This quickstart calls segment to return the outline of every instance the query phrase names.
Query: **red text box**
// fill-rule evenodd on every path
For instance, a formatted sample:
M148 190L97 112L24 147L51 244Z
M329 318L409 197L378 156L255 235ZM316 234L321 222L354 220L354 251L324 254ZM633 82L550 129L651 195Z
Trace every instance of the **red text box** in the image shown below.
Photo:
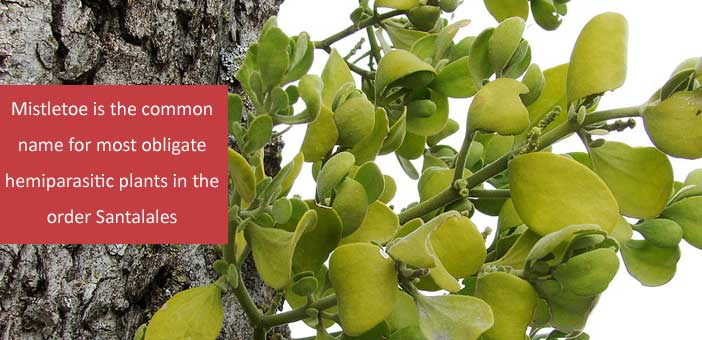
M227 86L0 86L0 210L2 214L0 225L0 243L117 243L146 244L225 243L227 235Z

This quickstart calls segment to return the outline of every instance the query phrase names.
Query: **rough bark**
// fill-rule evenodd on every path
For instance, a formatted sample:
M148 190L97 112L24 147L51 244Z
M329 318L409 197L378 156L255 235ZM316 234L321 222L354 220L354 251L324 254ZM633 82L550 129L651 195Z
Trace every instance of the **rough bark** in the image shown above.
M227 83L233 91L240 91L233 77L249 43L255 39L263 22L277 11L280 0L0 0L0 84L206 84ZM131 340L135 329L147 320L171 296L184 289L212 282L217 277L210 265L219 255L216 247L205 245L0 245L0 340L7 340ZM251 339L252 334L242 310L230 294L223 300L226 313L221 339ZM256 302L265 309L271 304L274 292L257 277L251 261L247 261L243 273ZM279 150L281 143L267 149L267 171L279 170Z

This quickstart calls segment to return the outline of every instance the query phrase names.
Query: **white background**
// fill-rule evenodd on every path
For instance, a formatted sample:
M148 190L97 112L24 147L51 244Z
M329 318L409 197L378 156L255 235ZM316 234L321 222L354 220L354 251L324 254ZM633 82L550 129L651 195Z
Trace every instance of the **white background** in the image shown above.
M530 18L525 36L533 48L533 61L545 69L568 61L572 47L580 30L591 17L602 12L615 11L623 14L628 18L630 26L628 77L624 87L606 96L600 104L599 109L618 108L642 103L667 80L673 69L686 58L702 55L702 40L699 35L701 6L698 0L639 1L574 0L569 3L569 12L560 28L553 32L544 31ZM655 339L701 339L699 328L702 300L702 274L699 269L702 264L702 252L684 243L676 277L668 284L655 288L644 287L628 275L623 263L619 272L590 318L586 330L594 340ZM285 0L280 11L279 24L289 36L306 30L314 40L320 40L350 25L348 16L358 3L356 0ZM417 200L416 183L405 176L392 155L381 157L377 160L384 172L394 177L398 183L398 192L392 203L397 209ZM473 21L458 36L476 35L485 28L497 25L480 0L467 0L454 14L454 20L469 19ZM643 129L641 121L636 129L608 136L609 140L619 140L634 146L647 146L651 144ZM295 127L285 135L284 162L288 162L298 151L304 134L304 127ZM291 192L313 198L314 185L308 164ZM672 159L676 180L683 180L688 172L696 168L702 168L702 161ZM469 100L452 100L451 105L451 118L464 123ZM581 143L573 137L555 147L555 152L584 151ZM334 46L344 55L361 38L359 34ZM300 322L292 326L294 337L314 335L314 331ZM311 73L320 74L327 55L319 50ZM477 215L472 219L481 228L495 225L496 220ZM459 148L463 131L459 132L446 141L455 148Z

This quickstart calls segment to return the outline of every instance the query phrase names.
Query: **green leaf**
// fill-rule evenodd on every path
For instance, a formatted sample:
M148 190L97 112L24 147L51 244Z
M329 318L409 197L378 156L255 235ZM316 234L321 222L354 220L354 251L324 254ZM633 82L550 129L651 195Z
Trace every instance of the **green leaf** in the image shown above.
M396 193L397 189L397 185L395 181L392 177L388 175L384 175L384 184L385 182L384 190L381 196L378 200L384 203L389 203L394 197Z
M253 168L249 164L246 159L233 149L229 148L228 151L228 164L229 172L233 180L236 190L246 202L251 202L254 200L256 193L256 180Z
M454 295L440 296L425 296L417 295L416 299L420 315L420 327L425 336L429 339L462 340L476 340L485 332L493 326L493 315L489 305L483 301L477 298L469 296Z
M535 286L542 297L546 299L550 308L551 316L550 325L554 328L565 333L580 333L584 327L590 314L598 301L598 297L584 297L573 294L568 291L562 290L557 281L553 280L538 281Z
M238 94L228 93L228 130L229 134L233 134L232 128L234 123L242 121L243 109L243 105L242 98Z
M520 95L522 102L526 105L530 105L536 101L541 95L543 90L546 83L545 77L539 66L536 64L531 64L528 68L522 80L522 81L529 89L529 93Z
M517 17L511 17L501 22L495 29L489 40L488 49L488 57L491 65L497 70L499 75L505 69L519 47L526 24L523 18Z
M562 21L562 15L558 12L556 3L555 5L553 0L531 0L531 9L535 20L539 26L546 30L551 31L557 29L561 25Z
M457 8L462 2L463 1L455 0L440 0L440 6L443 11L450 13L454 12Z
M660 286L665 284L671 280L675 274L677 263L680 257L680 250L678 247L670 248L663 248L657 247L645 240L629 240L621 245L621 254L627 269L632 276L645 286Z
M553 273L554 278L560 282L565 290L576 295L587 297L598 295L604 292L616 274L619 268L619 261L615 252L609 249L600 248L572 257L566 262L559 265Z
M304 116L304 121L309 122L314 121L321 111L322 105L322 92L323 82L320 77L313 75L304 75L299 82L299 95L305 103L306 107L305 111L300 115Z
M511 17L519 17L526 21L529 15L529 4L528 0L484 0L485 6L493 17L499 22Z
M436 53L437 48L437 44L438 34L429 34L422 37L413 43L409 51L415 55L420 59L432 64L435 62L434 57Z
M302 168L302 166L305 160L303 153L298 153L291 162L284 167L290 167L290 172L285 172L281 171L279 174L283 173L287 175L283 178L281 183L281 196L286 196L291 189Z
M495 28L488 28L479 34L473 43L470 54L469 61L470 74L473 78L474 83L479 87L481 87L484 80L490 78L494 73L494 69L489 60L489 44L491 36L494 34Z
M376 242L380 244L384 244L391 240L396 232L399 228L399 220L396 214L388 207L380 201L376 201L368 206L368 211L360 227L351 234L343 238L340 243L341 244L372 242Z
M330 277L338 299L339 316L344 333L353 336L360 335L371 329L380 323L392 312L397 296L397 274L394 263L381 249L374 245L366 243L354 243L341 246L335 250L330 259Z
M642 115L647 133L657 148L669 155L680 158L695 159L702 158L702 113L702 90L677 92L664 101L647 106Z
M435 72L434 68L411 53L404 50L393 50L385 55L381 60L378 66L376 77L376 98L383 97L387 90L394 87L400 87L414 89L421 88L431 83L435 76Z
M622 214L626 216L643 219L656 217L661 213L668 199L672 193L674 179L672 166L666 155L652 147L642 147L634 148L620 142L607 142L602 146L590 149L590 154L594 171L601 177L608 186L617 200Z
M385 184L383 175L377 164L373 162L367 162L360 166L353 177L357 181L362 184L368 197L368 204L375 202L383 193Z
M404 111L401 116L390 127L387 135L379 152L380 155L388 154L397 150L402 144L404 140L406 134L407 128L407 115Z
M427 145L432 146L436 145L444 139L454 134L458 131L460 127L458 123L452 119L448 119L447 123L442 130L438 133L431 136L427 137Z
M484 155L485 164L489 164L495 161L506 154L512 151L514 143L515 138L514 136L510 136L494 135L487 143L486 147L484 149L485 157Z
M509 273L499 272L493 272L478 277L475 293L476 297L481 299L490 305L494 318L494 325L481 337L485 340L524 340L527 328L532 320L538 297L536 292L529 282Z
M302 32L297 38L294 52L290 61L290 67L282 83L289 83L299 79L308 72L313 63L314 57L314 49L315 51L314 43L312 42L308 33Z
M510 164L512 199L515 207L519 215L532 230L541 235L545 235L571 225L588 224L594 224L609 232L613 230L619 218L619 208L616 200L604 182L591 170L576 161L566 157L545 152L537 152L516 157Z
M426 31L430 31L436 26L437 22L440 17L441 13L441 9L437 6L424 5L420 5L411 9L407 12L407 17L412 24L417 30Z
M370 134L365 138L352 147L349 151L355 155L357 164L362 164L376 159L377 155L381 152L384 142L388 136L389 129L388 122L388 116L386 112L383 108L378 107L375 111L374 127Z
M362 184L353 179L347 177L335 188L336 196L332 205L334 209L340 216L343 226L343 231L342 236L348 236L358 229L361 225L367 213L368 207L368 200L366 192Z
M541 94L536 101L530 104L528 107L532 127L536 125L558 105L563 110L557 117L543 132L549 131L566 120L568 111L567 109L566 96L567 87L566 86L569 64L563 64L544 71L545 85Z
M317 222L317 215L315 211L309 210L303 216L298 223L294 232L289 232L281 229L265 228L259 226L255 224L249 224L245 230L246 241L250 244L257 270L261 277L268 285L277 290L285 288L292 281L292 272L293 258L298 242L304 233L314 227Z
M461 278L475 274L482 266L486 257L485 239L475 225L468 217L462 216L458 217L451 217L445 220L444 223L431 234L431 243L436 255L448 272L455 278Z
M646 220L634 226L634 230L640 233L648 241L657 247L666 248L670 248L678 246L683 237L683 229L679 224L671 220L663 219L652 219L650 220Z
M263 85L266 91L281 83L289 67L289 52L288 47L289 43L289 39L285 33L280 29L276 27L270 27L264 32L259 41L258 48L258 65L260 69Z
M452 62L440 70L437 76L430 85L431 88L439 92L445 96L453 98L468 98L473 96L478 91L471 79L469 63L469 57L464 57Z
M355 159L354 155L348 152L340 152L329 159L324 165L317 176L317 194L322 197L331 192L333 188L345 178L355 163Z
M435 103L436 112L430 116L424 117L420 115L410 115L410 108L408 105L407 120L407 131L413 134L425 137L434 135L440 132L446 125L448 121L449 111L449 107L448 98L437 92L430 90L431 98L431 102Z
M354 79L346 62L339 54L336 49L332 49L327 62L322 72L322 78L324 86L322 97L323 97L323 104L331 109L331 106L337 91L345 84L350 83L355 85Z
M695 247L702 249L702 196L697 196L693 197L687 198L673 204L664 210L660 217L674 221L682 227L683 231L683 238L690 244Z
M528 88L520 82L513 79L503 78L499 78L486 85L477 93L470 106L468 116L468 125L473 131L496 132L501 135L517 135L525 131L529 125L529 114L520 97L521 94L528 93Z
M315 298L319 299L330 295L334 293L329 278L327 267L321 266L313 275L317 282L317 290L311 295ZM293 286L291 285L286 288L285 295L285 299L292 309L300 308L306 306L308 302L308 297L296 294L293 290ZM310 317L303 320L307 325L313 328L317 327L319 321L317 317ZM333 321L324 318L323 322L323 326L325 329L334 325ZM327 313L336 313L338 310L337 305L325 310Z
M317 218L317 222L315 228L304 233L300 238L293 257L293 266L294 272L299 273L306 271L318 272L328 258L330 253L335 249L341 239L342 229L342 222L337 212L330 208L318 205L313 201L306 202L310 210L316 212Z
M383 7L396 9L403 10L408 10L413 8L419 5L420 1L418 0L375 0L375 6L379 7Z
M609 12L597 16L590 20L583 29L578 38L571 57L567 83L568 102L571 103L576 100L614 90L623 85L626 78L627 64L627 53L628 25L626 20L622 15Z
M320 160L329 153L337 142L338 138L338 134L336 125L334 121L333 114L330 109L324 106L316 119L308 125L302 144L301 149L305 156L305 160L309 162L315 162Z
M422 156L425 150L426 136L422 136L408 132L407 132L404 139L402 144L396 151L397 155L409 160L416 159Z
M530 271L538 261L544 261L558 265L563 259L568 244L577 236L584 235L597 234L602 235L603 231L599 226L590 224L572 225L551 233L539 239L530 250L525 262L525 268Z
M273 121L270 115L259 115L250 124L247 131L247 141L244 147L245 153L251 153L261 149L270 142L272 134L273 125Z
M418 325L419 321L419 313L416 304L410 295L400 290L396 291L397 298L392 311L385 320L390 330L395 331Z
M428 33L422 31L412 30L404 28L404 26L400 26L392 21L388 21L392 24L386 24L384 28L393 44L395 48L407 51L411 49L414 44L424 37L428 35Z
M146 331L145 340L187 340L192 339L213 340L218 337L222 326L223 316L223 311L221 303L221 290L214 284L184 290L178 293L168 300L153 316Z
M354 146L372 134L375 123L375 108L373 104L364 97L354 97L346 101L339 107L335 111L333 116L339 136L338 143L343 146Z
M280 198L273 202L271 214L277 223L285 223L291 218L293 209L292 204L288 199L284 198Z

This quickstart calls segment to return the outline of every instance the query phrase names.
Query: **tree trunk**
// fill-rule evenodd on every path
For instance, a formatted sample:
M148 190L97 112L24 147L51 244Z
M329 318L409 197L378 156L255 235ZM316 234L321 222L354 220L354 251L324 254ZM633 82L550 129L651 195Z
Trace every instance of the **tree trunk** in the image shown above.
M249 43L255 40L264 21L276 13L281 0L0 0L0 84L228 84L233 91L241 91L233 77ZM217 247L206 245L0 245L0 340L131 340L137 327L148 320L165 301L179 291L212 282L217 276L210 266L219 256ZM224 297L225 319L221 339L252 339L252 332L242 311L231 294ZM250 260L244 265L243 274L257 304L266 310L272 302L274 292L261 282ZM279 142L267 149L266 169L269 173L279 170L279 150L283 143ZM286 336L287 329L280 329L281 335Z

